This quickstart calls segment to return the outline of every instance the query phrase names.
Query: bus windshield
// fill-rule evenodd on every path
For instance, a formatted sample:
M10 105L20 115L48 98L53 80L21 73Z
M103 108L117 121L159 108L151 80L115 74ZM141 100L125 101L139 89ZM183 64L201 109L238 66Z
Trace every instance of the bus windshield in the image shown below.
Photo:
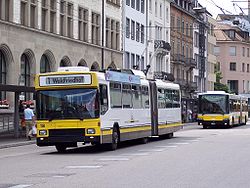
M65 119L79 119L84 120L82 119L99 118L99 104L97 94L97 89L68 89L66 90L58 90L38 91L37 96L37 111L38 115L37 118L42 120Z
M222 95L210 94L212 95L203 95L199 96L199 113L206 114L227 114L229 110L228 105L228 96Z

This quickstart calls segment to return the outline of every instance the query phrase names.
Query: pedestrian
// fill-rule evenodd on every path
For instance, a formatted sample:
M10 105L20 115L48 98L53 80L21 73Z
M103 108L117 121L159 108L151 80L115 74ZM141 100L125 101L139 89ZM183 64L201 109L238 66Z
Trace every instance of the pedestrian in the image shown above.
M27 103L26 108L24 111L25 124L26 128L26 138L29 140L31 140L32 135L33 137L32 132L32 128L35 124L35 116L32 109L30 109L30 105L28 104Z

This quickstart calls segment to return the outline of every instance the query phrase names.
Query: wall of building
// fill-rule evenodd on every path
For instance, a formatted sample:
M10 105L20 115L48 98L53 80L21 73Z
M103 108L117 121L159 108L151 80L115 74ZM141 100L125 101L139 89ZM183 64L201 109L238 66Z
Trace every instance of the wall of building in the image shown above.
M238 93L246 93L250 92L250 70L246 68L250 65L249 61L250 59L249 55L246 50L250 48L250 45L247 43L233 41L229 42L217 41L217 45L220 49L220 51L217 57L217 60L220 64L220 69L222 73L223 78L222 78L221 82L228 85L228 81L231 80L238 80ZM236 48L236 56L231 56L229 52L229 50L230 46L235 46ZM236 64L236 71L230 71L230 62L235 62ZM242 52L243 46L245 49L245 56L243 56L243 50ZM242 65L244 62L245 68L244 72L242 66ZM243 87L243 83L244 81L244 85Z

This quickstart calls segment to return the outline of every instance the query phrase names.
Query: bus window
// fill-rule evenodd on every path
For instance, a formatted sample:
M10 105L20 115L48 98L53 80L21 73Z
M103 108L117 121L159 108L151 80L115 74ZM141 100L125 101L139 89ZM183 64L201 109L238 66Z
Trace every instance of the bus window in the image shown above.
M172 102L173 104L172 97L172 91L167 89L166 88L165 93L166 107L168 108L172 108Z
M122 97L121 88L121 84L117 83L110 83L110 96L111 108L121 108L122 106Z
M166 104L164 94L164 90L160 88L159 87L157 92L158 102L158 108L165 108L166 106Z
M107 85L100 84L99 88L100 86L100 111L101 115L105 114L107 112L108 108L108 104Z
M173 92L173 107L175 108L179 108L180 106L180 95L179 91L175 90Z
M137 109L140 108L141 108L141 88L139 86L133 85L132 86L132 102L133 108Z
M148 87L146 86L142 86L142 107L145 108L149 108L149 96Z
M123 108L132 108L132 98L131 89L131 85L125 84L123 84L122 89L122 104Z

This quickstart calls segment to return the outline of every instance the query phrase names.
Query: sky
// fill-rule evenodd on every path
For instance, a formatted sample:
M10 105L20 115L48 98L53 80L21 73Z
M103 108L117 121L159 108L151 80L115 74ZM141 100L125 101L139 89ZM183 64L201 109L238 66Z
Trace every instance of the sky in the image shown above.
M212 14L215 19L218 14L223 14L221 10L214 5L214 3L220 7L232 13L233 14L237 14L241 13L240 7L242 8L245 14L247 14L247 9L244 9L248 7L248 5L247 0L198 0L198 1L202 6L206 7L208 11ZM233 1L239 1L237 2L231 2ZM225 11L227 15L229 13ZM236 4L235 6L232 4ZM240 1L242 2L239 2Z

